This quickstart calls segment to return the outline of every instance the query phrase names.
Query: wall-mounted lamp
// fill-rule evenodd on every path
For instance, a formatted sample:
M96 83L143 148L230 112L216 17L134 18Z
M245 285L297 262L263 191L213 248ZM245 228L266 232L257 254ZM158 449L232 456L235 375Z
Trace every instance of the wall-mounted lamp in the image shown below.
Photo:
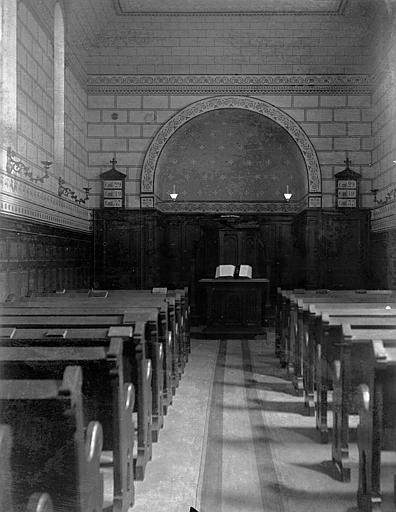
M374 203L377 203L377 197L378 189L372 189L371 191L374 197L373 198Z
M283 194L286 201L287 202L289 202L292 196L292 194L289 190L289 186L287 184L286 188L286 192L283 193L285 194Z
M36 176L29 166L25 165L20 159L16 152L9 146L7 149L7 157L6 170L9 175L14 175L28 179L31 183L43 183L45 179L49 178L49 174L48 170L53 162L49 161L42 161L45 171L44 175Z
M377 199L377 197L378 189L372 189L371 192L373 193L374 197L373 199L374 203L380 206L392 202L396 200L396 188L391 188L393 189L388 190L385 196L381 199Z
M176 200L178 196L178 194L175 189L175 185L173 185L173 191L170 193L169 194L172 200L172 201L176 201Z
M90 187L83 187L83 189L85 193L85 197L78 197L78 196L75 191L70 188L71 187L66 187L64 186L66 182L62 179L64 178L59 177L58 182L58 196L61 197L65 196L75 201L76 203L81 204L81 203L85 204L85 203L89 198Z

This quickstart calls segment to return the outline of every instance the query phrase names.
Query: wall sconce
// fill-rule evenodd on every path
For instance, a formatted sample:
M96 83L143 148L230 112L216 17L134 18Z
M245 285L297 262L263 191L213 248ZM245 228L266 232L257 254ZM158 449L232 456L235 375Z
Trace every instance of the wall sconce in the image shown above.
M374 203L377 203L377 197L378 189L372 189L371 191L374 197L373 199Z
M40 176L35 176L33 172L30 167L24 164L20 159L15 151L14 152L10 146L7 149L7 157L6 170L9 175L15 175L21 177L27 178L30 182L35 183L43 183L45 179L49 178L49 174L48 170L53 162L49 161L42 161L45 171L44 175Z
M74 190L73 190L69 187L65 187L64 184L66 183L64 179L60 177L59 176L58 183L58 194L59 198L64 196L69 198L76 202L78 204L85 204L85 203L89 198L89 192L91 188L89 187L83 187L83 189L85 193L85 197L78 197L78 196Z
M283 193L285 194L283 194L286 201L287 202L289 202L292 196L292 194L289 190L289 186L287 184L286 188L286 192Z
M173 185L173 191L170 193L169 194L172 200L172 201L176 201L176 200L178 196L178 194L175 189L175 185Z
M380 206L392 202L396 200L396 188L393 188L387 192L383 199L377 199L377 197L378 189L372 189L371 192L373 193L374 197L373 199L374 203Z

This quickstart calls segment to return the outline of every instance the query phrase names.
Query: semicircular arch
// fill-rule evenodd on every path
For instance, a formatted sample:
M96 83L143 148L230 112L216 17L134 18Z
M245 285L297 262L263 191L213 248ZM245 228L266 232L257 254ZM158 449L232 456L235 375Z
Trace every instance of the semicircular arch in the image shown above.
M319 162L314 148L308 136L294 119L280 109L267 102L256 98L237 96L221 96L200 100L187 106L166 122L156 135L147 151L142 168L141 193L153 193L156 167L163 148L178 128L197 116L203 113L218 109L244 109L259 113L271 119L285 129L295 141L299 148L306 164L308 187L308 193L321 193L321 176Z

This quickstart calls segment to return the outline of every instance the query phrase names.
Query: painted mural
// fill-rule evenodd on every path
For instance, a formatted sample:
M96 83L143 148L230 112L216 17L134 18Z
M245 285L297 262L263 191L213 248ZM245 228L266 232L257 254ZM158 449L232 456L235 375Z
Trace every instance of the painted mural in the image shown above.
M293 195L293 199L298 200L305 196L308 189L305 162L296 143L286 130L272 120L258 113L247 110L230 108L215 110L201 114L181 126L168 141L163 149L157 164L155 180L156 194L163 200L168 200L174 185L181 201L284 201L283 194L288 186Z

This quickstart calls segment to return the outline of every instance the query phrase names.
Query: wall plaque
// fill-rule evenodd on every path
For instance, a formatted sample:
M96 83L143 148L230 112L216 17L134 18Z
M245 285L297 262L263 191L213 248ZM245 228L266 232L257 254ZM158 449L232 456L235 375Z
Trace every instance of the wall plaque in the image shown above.
M350 169L348 165L352 162L347 158L345 161L346 165L345 169L335 175L336 181L336 204L337 208L355 208L359 207L359 186L360 174Z
M125 180L126 176L115 168L117 161L113 158L110 163L112 163L112 169L101 174L101 179L103 184L102 205L105 208L125 208Z

